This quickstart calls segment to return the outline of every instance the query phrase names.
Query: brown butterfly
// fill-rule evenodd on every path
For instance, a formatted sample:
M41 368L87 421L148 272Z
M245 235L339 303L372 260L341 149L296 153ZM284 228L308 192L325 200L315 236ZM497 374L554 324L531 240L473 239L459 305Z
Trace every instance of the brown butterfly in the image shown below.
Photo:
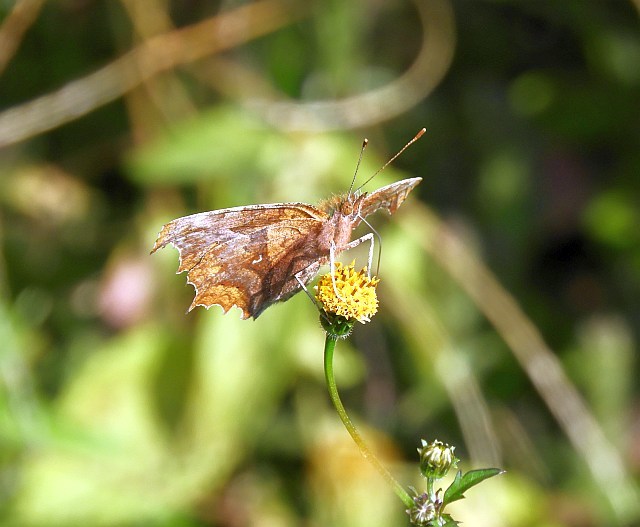
M197 306L221 305L225 313L235 305L242 310L242 318L257 317L273 303L286 300L299 291L314 278L321 265L332 263L336 255L365 241L374 242L371 232L351 242L352 231L369 215L382 208L393 214L410 192L423 178L410 178L390 184L371 193L352 193L324 202L317 207L302 203L282 203L242 206L195 214L173 220L162 227L151 253L171 243L179 250L180 263L177 273L187 271L188 282L195 287L195 296L189 310ZM423 130L399 152L390 162L423 133Z

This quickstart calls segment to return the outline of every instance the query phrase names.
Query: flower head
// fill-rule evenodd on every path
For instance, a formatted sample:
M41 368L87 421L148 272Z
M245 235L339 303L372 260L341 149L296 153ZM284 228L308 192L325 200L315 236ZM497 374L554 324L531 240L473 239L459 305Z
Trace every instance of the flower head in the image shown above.
M376 287L379 281L377 278L368 276L366 267L357 273L354 268L354 262L346 266L336 261L333 275L329 272L321 277L316 288L316 297L325 312L335 314L348 319L354 319L362 323L368 322L377 311L378 303L376 292Z
M323 312L321 320L325 329L336 336L341 337L348 336L355 321L366 323L377 312L378 304L376 289L379 280L374 277L369 277L365 267L357 273L354 268L354 262L346 266L336 261L333 273L327 273L321 277L316 287L316 297ZM337 332L330 329L338 327Z
M417 526L430 526L435 518L437 513L437 508L435 503L430 499L428 494L426 493L419 494L412 489L416 495L413 497L414 505L405 511L409 516L411 523Z

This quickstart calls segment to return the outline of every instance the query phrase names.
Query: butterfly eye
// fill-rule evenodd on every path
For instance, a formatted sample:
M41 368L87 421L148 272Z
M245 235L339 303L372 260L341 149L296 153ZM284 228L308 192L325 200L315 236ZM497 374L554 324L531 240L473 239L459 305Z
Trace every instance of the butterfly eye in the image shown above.
M354 204L350 199L344 201L341 208L341 214L346 215L351 215L354 209Z

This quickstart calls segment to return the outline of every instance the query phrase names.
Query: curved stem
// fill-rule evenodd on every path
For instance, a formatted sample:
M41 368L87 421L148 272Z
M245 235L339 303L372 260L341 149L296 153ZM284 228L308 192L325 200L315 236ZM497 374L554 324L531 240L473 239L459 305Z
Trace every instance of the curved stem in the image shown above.
M333 370L333 355L336 343L336 339L328 335L325 342L324 355L324 365L325 377L331 399L345 427L358 447L363 457L369 461L388 483L392 486L394 491L407 507L412 507L414 503L412 498L381 463L375 455L368 447L349 417L342 403L338 393Z

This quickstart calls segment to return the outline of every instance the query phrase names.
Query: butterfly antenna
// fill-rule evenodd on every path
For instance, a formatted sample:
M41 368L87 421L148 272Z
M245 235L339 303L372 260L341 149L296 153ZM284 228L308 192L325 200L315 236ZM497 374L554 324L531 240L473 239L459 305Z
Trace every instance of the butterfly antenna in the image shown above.
M349 188L348 195L350 196L352 192L360 165L362 160L365 149L367 147L368 143L368 139L366 137L363 141L361 149L354 174L351 184Z
M381 172L390 164L396 159L410 146L419 139L426 132L426 128L422 128L403 148L390 159L380 168L362 184L355 190L357 190L363 187L377 175ZM362 159L362 151L360 156ZM355 175L354 178L355 181Z

